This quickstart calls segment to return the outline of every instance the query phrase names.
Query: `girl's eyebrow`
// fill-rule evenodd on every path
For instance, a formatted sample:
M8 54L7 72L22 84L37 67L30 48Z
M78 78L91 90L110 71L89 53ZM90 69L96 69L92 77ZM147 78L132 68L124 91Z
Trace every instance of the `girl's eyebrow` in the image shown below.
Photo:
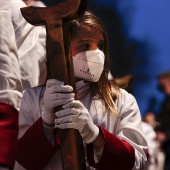
M102 39L103 40L99 40L99 43L104 43L104 40Z
M86 38L82 39L77 42L83 43L81 42L87 42L92 41L92 39Z
M89 42L94 40L94 38L85 38L78 41L80 43ZM104 40L102 39L97 42L104 42Z

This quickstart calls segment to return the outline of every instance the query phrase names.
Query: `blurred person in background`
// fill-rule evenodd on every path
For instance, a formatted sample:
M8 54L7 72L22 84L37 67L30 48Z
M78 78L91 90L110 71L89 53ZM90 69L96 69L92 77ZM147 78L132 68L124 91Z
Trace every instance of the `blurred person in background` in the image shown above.
M169 170L170 168L170 70L167 71L162 73L163 74L158 75L158 86L159 90L163 92L165 95L165 96L164 100L160 109L160 111L157 116L157 120L160 124L160 127L162 128L158 128L158 129L161 134L160 136L162 141L162 146L165 153L165 163L164 170Z
M162 170L164 170L159 168L159 169L158 168L157 163L157 159L156 155L157 157L158 148L158 144L156 138L156 134L152 126L147 123L143 121L142 122L142 126L145 136L146 139L148 144L148 159L146 164L144 170Z
M0 0L0 41L1 39L0 48L0 170L4 170L13 169L15 159L16 151L16 147L18 135L18 111L20 107L20 102L22 97L22 93L25 89L42 84L46 76L45 65L46 48L45 47L46 35L45 28L41 27L35 27L29 24L23 17L19 8L26 7L26 4L21 0ZM38 7L41 3L37 3Z
M152 112L149 111L144 115L143 120L143 121L151 125L153 128L154 130L156 127L157 126L160 124L156 121L156 115Z
M162 149L162 144L165 139L164 131L163 134L160 128L160 124L156 121L156 117L154 113L149 111L148 111L143 118L143 125L144 131L148 140L149 149L149 153L150 155L149 160L146 167L146 170L163 170L164 168L165 155ZM152 133L150 132L153 131ZM151 149L151 153L150 151Z

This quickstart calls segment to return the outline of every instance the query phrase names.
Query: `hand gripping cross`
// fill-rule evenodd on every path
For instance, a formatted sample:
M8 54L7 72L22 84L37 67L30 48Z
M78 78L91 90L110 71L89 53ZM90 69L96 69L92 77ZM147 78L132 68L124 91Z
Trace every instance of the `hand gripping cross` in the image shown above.
M47 70L48 78L55 78L73 87L75 93L75 80L72 59L70 48L69 32L68 25L68 21L72 20L78 17L84 13L87 5L87 0L68 0L55 6L43 7L29 7L21 8L21 12L24 18L31 24L35 26L44 25L46 26L47 38L47 45L46 49L47 53L47 62L49 70ZM60 147L62 162L63 170L86 170L85 161L83 147L83 143L78 131L77 130L69 129L64 130L58 129L58 131L60 142ZM56 108L59 109L61 108Z

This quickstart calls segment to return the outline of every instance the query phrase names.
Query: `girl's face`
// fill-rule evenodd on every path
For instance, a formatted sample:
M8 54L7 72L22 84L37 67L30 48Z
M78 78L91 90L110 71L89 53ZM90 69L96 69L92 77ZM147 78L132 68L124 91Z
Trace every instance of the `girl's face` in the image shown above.
M99 49L102 51L103 51L104 45L104 38L101 32L95 29L91 29L90 27L90 29L85 27L81 27L77 32L77 34L76 36L72 38L71 43L71 48L72 56L74 56L79 53L85 51L94 50L98 48Z

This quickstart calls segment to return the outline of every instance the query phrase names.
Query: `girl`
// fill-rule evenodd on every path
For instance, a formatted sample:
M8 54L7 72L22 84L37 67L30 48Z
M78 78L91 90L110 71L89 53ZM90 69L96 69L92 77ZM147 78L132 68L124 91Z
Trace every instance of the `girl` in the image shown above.
M145 163L147 159L146 154L147 144L143 135L141 124L141 116L135 98L124 90L119 88L112 82L108 80L109 62L107 36L104 28L102 24L96 16L89 12L85 12L84 16L70 23L71 43L71 48L73 59L75 78L76 76L76 85L78 100L74 100L73 88L57 80L51 79L46 82L46 87L39 87L27 90L24 95L20 110L20 126L17 157L16 170L24 169L24 168L33 170L37 169L62 170L59 146L59 144L53 144L54 137L53 132L55 128L65 129L70 128L77 129L86 145L87 155L87 169L112 170L130 170L143 169ZM63 110L56 112L54 108L61 105Z

